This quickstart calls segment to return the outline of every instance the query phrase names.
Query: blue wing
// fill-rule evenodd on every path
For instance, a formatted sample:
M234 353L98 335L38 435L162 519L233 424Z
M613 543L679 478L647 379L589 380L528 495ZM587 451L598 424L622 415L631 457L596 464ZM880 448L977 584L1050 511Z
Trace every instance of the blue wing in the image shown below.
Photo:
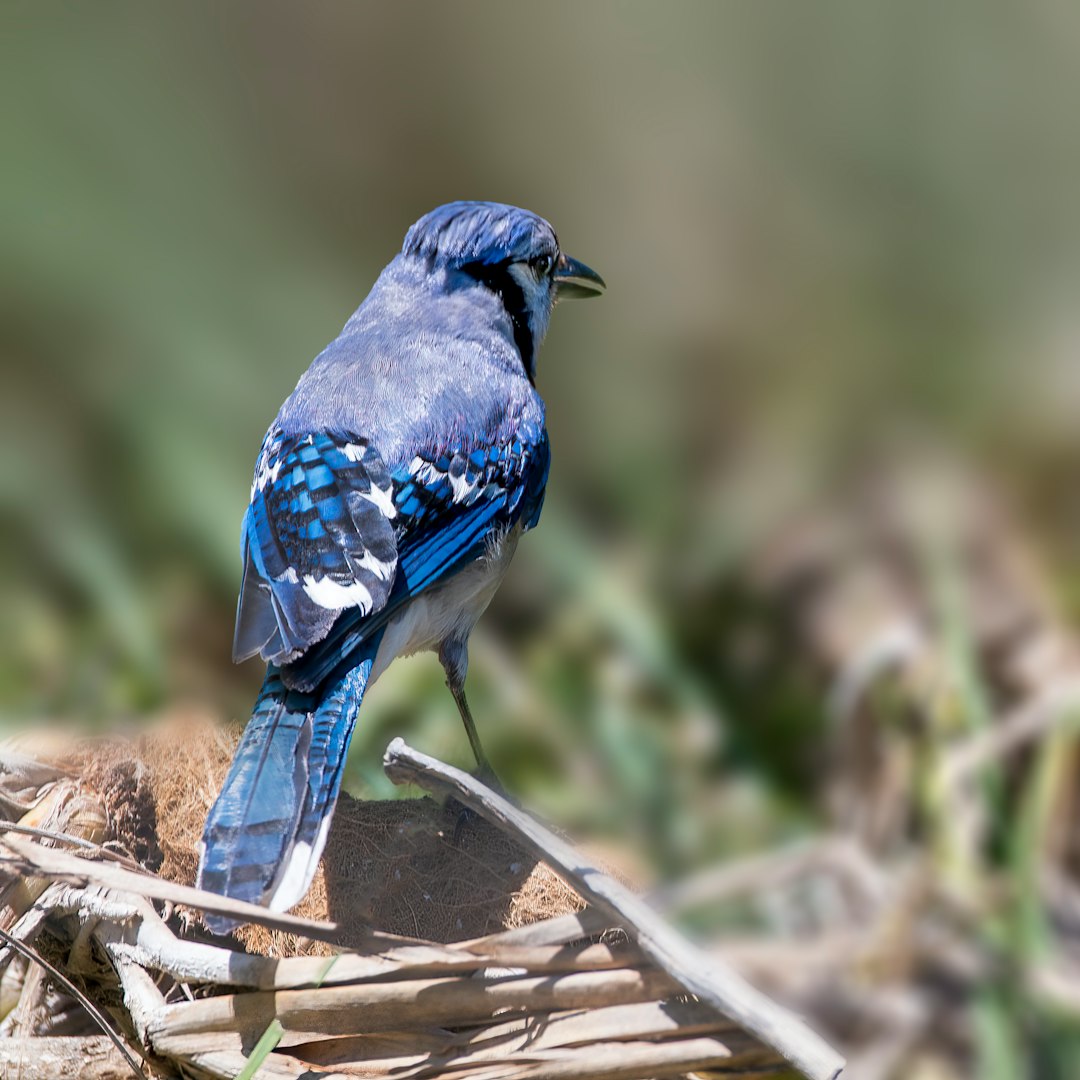
M520 523L527 529L536 525L542 506L551 455L545 430L533 440L518 437L489 447L420 453L392 474L395 532L398 563L393 586L384 606L376 612L344 611L326 637L281 673L288 685L302 690L313 688L349 658L352 652L412 597L448 577L484 554L493 537Z
M517 438L506 444L473 450L416 455L409 467L394 474L394 501L400 516L397 538L402 579L411 596L480 555L493 531L513 525L524 516L526 529L534 526L541 510L550 457L546 432L533 444Z
M272 431L264 442L242 531L243 580L239 597L233 657L239 661L259 652L269 663L286 664L327 635L344 608L366 615L385 606L398 567L391 480L381 456L363 439L327 433L285 437Z

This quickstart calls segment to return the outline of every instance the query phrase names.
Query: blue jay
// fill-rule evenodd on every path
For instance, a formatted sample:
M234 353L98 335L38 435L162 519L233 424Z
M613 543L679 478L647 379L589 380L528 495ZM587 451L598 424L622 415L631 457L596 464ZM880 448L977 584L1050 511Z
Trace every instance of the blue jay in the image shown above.
M456 202L438 208L416 222L358 310L305 372L267 432L257 462L241 539L243 567L233 649L236 662L259 654L267 663L266 677L220 794L210 811L200 847L199 887L284 911L304 897L315 874L337 799L348 746L364 692L396 656L436 649L479 766L488 769L464 693L469 633L492 598L522 533L537 525L550 463L544 404L534 385L537 355L557 298L596 296L606 287L598 274L561 252L550 224L529 211L490 202ZM213 916L209 928L223 933L236 923Z

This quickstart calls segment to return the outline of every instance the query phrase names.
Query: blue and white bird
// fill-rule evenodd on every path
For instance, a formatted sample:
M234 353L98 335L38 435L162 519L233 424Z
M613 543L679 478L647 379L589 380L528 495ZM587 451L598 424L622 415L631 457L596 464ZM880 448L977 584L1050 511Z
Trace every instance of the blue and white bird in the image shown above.
M350 738L365 690L396 657L436 649L480 768L488 769L464 694L469 634L499 585L521 534L538 523L550 463L544 404L535 387L536 358L557 298L596 296L606 287L598 274L561 252L551 225L531 212L491 202L455 202L422 216L337 338L313 361L269 428L258 459L241 538L243 568L233 650L236 662L259 654L267 663L266 677L219 797L208 815L200 849L199 886L214 892L286 911L305 895L315 875L337 799ZM226 931L236 923L218 916L207 920L212 930Z

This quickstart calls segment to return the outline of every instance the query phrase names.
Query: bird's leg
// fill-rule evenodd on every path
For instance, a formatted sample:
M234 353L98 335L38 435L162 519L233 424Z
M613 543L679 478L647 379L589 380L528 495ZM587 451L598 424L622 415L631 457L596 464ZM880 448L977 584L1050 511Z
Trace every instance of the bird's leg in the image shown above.
M447 640L443 642L439 650L439 658L444 668L448 688L453 696L463 723L478 767L478 776L501 790L492 768L483 749L464 691L464 685L468 664L467 643Z
M494 777L494 772L485 754L462 687L450 684L450 689L456 703L472 749L480 774L486 777Z

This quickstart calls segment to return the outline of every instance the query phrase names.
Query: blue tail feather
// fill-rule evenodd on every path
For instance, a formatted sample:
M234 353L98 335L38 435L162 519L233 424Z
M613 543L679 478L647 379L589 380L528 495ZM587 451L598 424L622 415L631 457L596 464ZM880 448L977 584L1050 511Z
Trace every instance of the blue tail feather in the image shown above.
M286 910L302 898L314 877L338 794L351 736L381 635L364 644L362 658L352 657L346 671L334 673L317 691L307 693L287 688L277 667L271 665L221 792L209 814L204 831L198 881L200 887L223 895ZM236 920L208 915L205 922L213 932L224 933L237 926Z

